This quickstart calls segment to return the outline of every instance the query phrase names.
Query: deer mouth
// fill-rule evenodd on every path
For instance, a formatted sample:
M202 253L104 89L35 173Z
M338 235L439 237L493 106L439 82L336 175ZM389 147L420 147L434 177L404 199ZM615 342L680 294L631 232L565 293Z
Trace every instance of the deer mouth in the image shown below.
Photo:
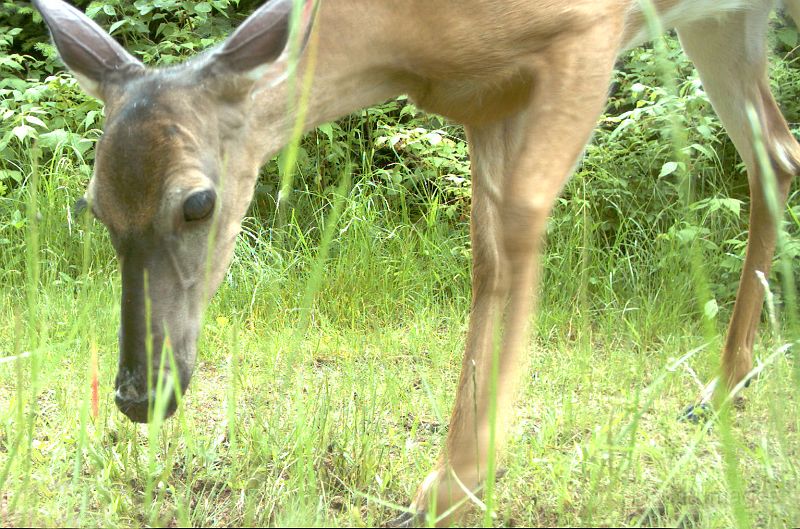
M115 380L114 400L118 409L133 422L146 423L156 419L165 419L171 417L177 409L179 397L186 393L193 373L196 354L196 325L191 325L186 329L182 340L177 341L173 348L170 340L164 338L161 330L157 328L151 337L152 350L162 351L160 355L150 355L146 353L148 349L145 342L137 338L126 340L126 333L123 325L120 330L120 354L118 370Z
M115 383L116 388L114 398L117 408L132 421L138 423L147 423L157 417L163 420L172 416L178 408L178 395L183 395L187 391L191 374L183 375L182 370L178 370L177 376L167 367L148 381L142 370L130 370L125 367L121 367L118 372Z
M153 418L159 407L157 401L157 394L156 390L152 390L142 397L136 396L132 398L129 389L124 385L116 390L115 395L115 403L120 411L133 422L138 423L148 423ZM164 395L163 398L168 399L166 405L163 409L163 419L171 417L177 409L177 400L174 394Z

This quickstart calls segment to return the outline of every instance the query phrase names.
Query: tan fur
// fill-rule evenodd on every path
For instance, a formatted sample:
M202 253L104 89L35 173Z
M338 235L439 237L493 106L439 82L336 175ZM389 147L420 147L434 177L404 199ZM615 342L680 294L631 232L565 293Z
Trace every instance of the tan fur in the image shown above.
M425 512L435 498L438 514L465 498L462 486L474 491L486 477L491 428L495 428L497 449L501 447L511 419L515 392L524 374L528 329L538 275L539 253L547 217L555 200L584 149L601 110L617 53L647 36L639 0L496 0L430 1L322 0L314 32L297 74L302 78L314 58L315 64L305 129L393 96L408 92L421 106L465 124L470 144L473 176L472 235L474 260L472 306L463 367L445 448L439 464L419 488L413 508ZM121 95L109 97L109 132L100 150L93 189L102 211L115 209L114 230L130 235L137 225L160 222L156 217L176 214L167 205L171 190L192 185L189 176L169 170L175 160L198 160L198 151L186 137L198 138L208 159L197 165L198 171L217 170L221 192L220 231L208 290L215 291L230 261L235 234L252 196L258 167L285 144L295 120L285 83L248 94L231 79L206 79L186 85L178 80L200 66L152 73L146 78L164 85L175 101L167 105L172 114L145 124L143 130L114 129L139 126L134 118L114 122L132 104ZM741 283L723 355L723 377L728 389L741 381L752 367L752 348L763 297L754 272L769 270L775 244L775 223L765 204L762 173L754 154L751 131L744 109L752 105L763 129L772 166L778 177L780 200L785 201L789 183L800 167L800 151L767 88L764 39L771 2L759 0L655 0L656 8L668 24L677 27L684 46L697 65L709 96L747 166L752 191L751 234ZM154 151L135 156L151 165L136 168L141 182L132 189L133 169L113 157L126 148ZM497 423L490 424L492 358L498 354ZM195 115L185 101L213 102L205 115ZM183 126L179 139L164 134L169 119Z

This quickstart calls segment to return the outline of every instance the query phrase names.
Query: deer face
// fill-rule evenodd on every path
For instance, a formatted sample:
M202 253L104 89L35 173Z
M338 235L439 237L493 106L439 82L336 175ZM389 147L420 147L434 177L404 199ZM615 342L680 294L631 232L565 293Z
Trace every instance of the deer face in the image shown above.
M174 373L181 392L187 388L195 364L196 346L203 309L209 297L217 288L231 259L234 241L249 198L237 200L239 178L228 178L232 171L247 172L248 182L253 180L258 167L222 140L213 98L185 95L186 89L155 78L144 77L130 83L109 110L104 135L98 146L94 178L90 184L88 198L95 215L107 228L118 257L122 279L119 342L120 350L115 399L119 408L134 421L146 422L158 374L162 370L167 382ZM174 397L166 408L171 415L175 408ZM174 363L167 358L168 350L172 352ZM232 158L242 163L228 163Z
M151 417L157 382L161 376L168 389L175 380L174 392L168 392L167 417L176 410L175 392L186 391L194 368L203 309L221 282L229 264L241 220L250 201L262 154L248 139L249 117L253 103L252 92L280 83L286 74L286 52L293 0L272 0L250 17L225 43L211 53L172 69L148 70L83 14L59 0L39 0L35 3L47 22L62 57L88 92L104 100L106 107L105 132L97 147L95 171L85 197L94 214L107 228L118 258L122 279L119 338L119 367L116 379L115 403L132 421L145 422ZM306 11L306 28L314 14Z

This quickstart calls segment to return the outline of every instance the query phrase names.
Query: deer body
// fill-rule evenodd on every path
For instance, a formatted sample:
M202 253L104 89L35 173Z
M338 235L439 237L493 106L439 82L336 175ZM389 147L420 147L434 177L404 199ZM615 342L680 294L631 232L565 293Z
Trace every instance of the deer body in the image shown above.
M502 446L520 376L538 272L538 255L547 215L587 143L604 103L614 62L620 51L647 38L644 15L638 0L541 0L429 1L320 0L317 14L306 2L297 14L298 42L308 42L297 63L297 80L310 70L313 77L304 121L305 129L406 92L422 107L465 124L472 162L473 296L464 362L446 445L439 464L421 485L413 506L424 512L434 499L438 514L449 510L487 477L490 445ZM123 287L116 403L132 420L147 421L153 393L145 383L146 348L159 353L168 337L175 355L181 392L186 389L193 370L202 309L225 275L240 223L251 200L259 167L286 144L296 118L295 103L289 96L287 47L292 0L269 0L219 47L178 67L149 71L83 15L58 0L37 0L64 60L88 91L106 102L107 121L87 199L112 236L121 264ZM775 246L775 222L769 210L746 109L754 108L765 138L769 161L776 175L780 204L800 166L800 151L767 88L765 42L770 0L655 0L655 7L666 27L676 27L686 51L696 63L709 96L748 168L752 197L750 242L722 363L722 381L731 389L752 369L752 346L763 300L755 271L768 272ZM496 337L499 337L496 395L490 392ZM145 316L145 299L152 303L151 322ZM800 13L798 0L791 1L789 10ZM165 362L155 353L154 369ZM492 416L490 402L496 398L496 416Z

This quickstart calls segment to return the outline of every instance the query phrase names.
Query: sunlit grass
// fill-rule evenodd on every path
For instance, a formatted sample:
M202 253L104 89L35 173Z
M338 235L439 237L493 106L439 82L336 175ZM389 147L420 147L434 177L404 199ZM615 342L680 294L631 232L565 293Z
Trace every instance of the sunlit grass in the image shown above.
M462 354L469 307L469 237L464 220L446 218L435 196L415 211L371 173L374 168L365 159L354 177L348 164L335 167L340 184L324 190L298 184L290 206L276 216L256 206L247 219L230 272L207 312L194 380L175 417L161 425L133 425L115 409L113 399L120 286L112 251L100 227L88 217L72 218L68 208L81 192L76 168L58 154L52 162L32 163L27 183L0 203L3 213L24 212L19 228L4 228L1 248L0 347L0 525L158 526L167 525L378 525L397 515L435 462L444 441ZM730 264L740 260L744 214L732 207L655 197L658 214L641 214L652 204L634 204L623 191L598 197L592 189L658 171L671 154L646 152L624 159L611 149L628 140L647 145L649 131L620 138L602 130L551 221L540 305L531 342L531 366L515 409L517 418L490 502L496 525L731 527L737 525L788 527L800 525L800 423L795 358L786 347L792 333L780 280L774 281L776 326L763 325L756 353L764 368L739 405L698 426L676 419L717 370L723 330L732 306ZM699 159L693 167L710 175L706 197L728 197L732 185L717 163ZM99 414L91 413L92 351L98 351ZM719 312L707 313L696 292L715 298ZM783 244L796 244L797 223L790 220ZM463 522L475 526L490 519L474 509Z
M345 201L320 282L302 337L295 336L320 238L295 226L284 239L285 248L274 248L258 223L249 223L229 277L207 314L196 376L177 416L158 429L132 425L113 405L119 287L114 267L94 258L76 284L65 280L39 284L35 308L15 291L27 283L7 281L0 310L9 324L0 331L3 355L31 352L32 356L0 364L0 459L3 524L155 525L184 524L318 524L369 525L383 522L397 514L388 505L404 505L434 462L444 438L462 351L468 305L468 270L463 252L466 230L399 219L392 225L370 195L379 191L360 181ZM698 392L697 379L715 372L719 337L707 344L700 322L689 318L693 304L682 291L663 291L626 300L602 299L590 291L585 309L572 305L578 286L564 282L571 272L550 266L543 286L545 303L537 321L531 376L517 407L518 418L496 490L497 524L730 526L733 522L721 443L713 423L696 427L675 419ZM731 413L728 443L735 452L745 501L754 525L791 526L798 521L798 411L790 358L777 357L746 394L746 406ZM93 343L99 351L99 417L90 415L90 362ZM573 226L554 235L549 253L570 252L560 237L586 239L582 226ZM68 234L42 231L42 275L48 277L49 238ZM297 198L323 214L328 198L310 195ZM591 248L590 268L608 267L597 260L600 248ZM777 346L765 331L760 352ZM52 191L43 188L36 200L47 205ZM700 345L700 349L680 363L675 361ZM103 235L95 252L105 256ZM45 208L41 223L53 222Z

